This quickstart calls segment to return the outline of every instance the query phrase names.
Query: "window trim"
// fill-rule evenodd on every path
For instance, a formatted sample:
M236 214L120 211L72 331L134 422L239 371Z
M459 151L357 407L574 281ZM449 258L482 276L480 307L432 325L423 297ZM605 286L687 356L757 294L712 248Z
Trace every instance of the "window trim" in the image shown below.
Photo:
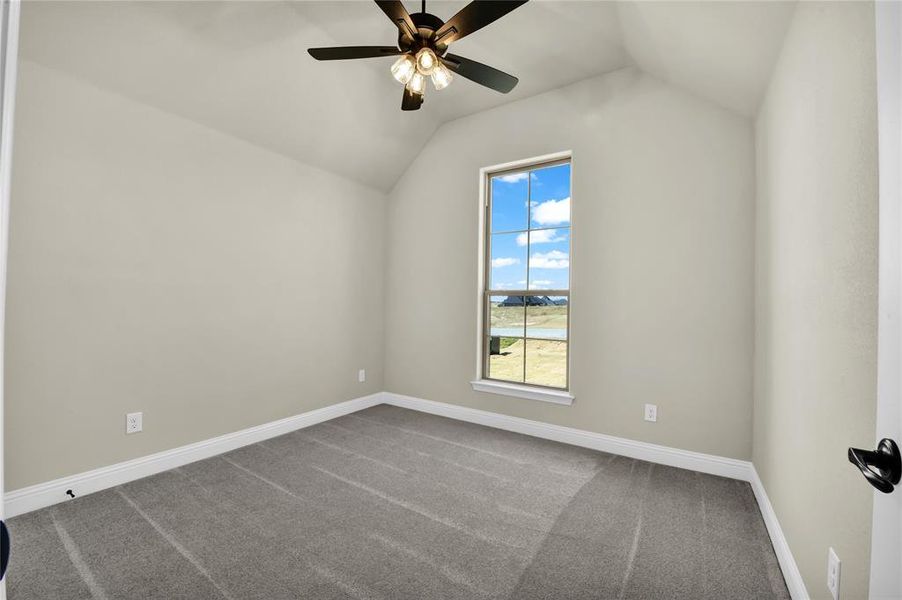
M474 391L497 394L547 402L563 405L571 406L575 398L570 392L558 389L525 384L514 383L490 379L480 379L469 382Z
M500 174L544 167L567 162L571 163L571 198L572 194L572 174L573 156L572 151L568 150L481 168L479 172L478 238L477 299L476 362L475 379L470 382L474 391L499 394L568 405L574 401L571 382L572 312L571 298L573 286L573 263L572 259L573 223L572 217L569 227L570 247L570 262L568 290L567 381L567 389L530 384L503 381L485 377L487 356L486 319L486 303L490 256L488 248L489 200L490 189L488 184L490 177ZM544 290L530 290L543 295L553 295Z

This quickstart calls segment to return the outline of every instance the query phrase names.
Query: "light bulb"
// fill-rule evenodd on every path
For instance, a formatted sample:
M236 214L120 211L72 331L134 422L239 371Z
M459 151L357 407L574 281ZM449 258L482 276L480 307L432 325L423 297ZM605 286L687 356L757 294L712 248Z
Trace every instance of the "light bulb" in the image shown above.
M427 47L423 47L416 55L416 67L418 72L423 75L430 75L438 62L437 58L433 51Z
M398 59L391 67L391 72L394 78L399 82L406 85L416 71L414 58L408 54L405 54Z
M432 82L436 90L441 90L448 86L451 82L453 78L449 69L443 64L439 62L434 69L431 75Z
M423 94L425 90L425 77L418 72L415 72L412 76L406 87L411 92L417 94Z

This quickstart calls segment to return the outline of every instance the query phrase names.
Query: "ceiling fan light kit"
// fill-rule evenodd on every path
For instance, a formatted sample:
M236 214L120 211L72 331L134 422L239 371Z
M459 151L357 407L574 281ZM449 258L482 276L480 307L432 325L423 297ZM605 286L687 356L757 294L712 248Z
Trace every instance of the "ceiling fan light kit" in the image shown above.
M436 90L442 90L453 81L453 73L502 93L508 93L518 84L518 78L478 62L448 53L447 49L450 44L497 20L526 2L528 0L473 0L446 22L426 12L424 0L421 12L410 15L399 0L375 0L377 4L399 30L398 48L366 46L315 48L308 49L308 53L317 60L341 60L401 55L393 64L390 70L393 77L405 87L402 102L402 110L418 110L423 103L427 76Z

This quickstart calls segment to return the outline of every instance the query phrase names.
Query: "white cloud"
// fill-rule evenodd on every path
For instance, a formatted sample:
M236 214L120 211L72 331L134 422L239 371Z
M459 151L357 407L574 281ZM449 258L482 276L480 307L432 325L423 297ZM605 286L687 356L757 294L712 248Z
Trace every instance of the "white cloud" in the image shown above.
M527 172L520 172L506 175L498 177L499 180L505 183L514 183L525 180L527 177Z
M506 183L514 183L522 181L527 178L527 172L520 172L518 173L512 173L507 175L496 177L496 179ZM528 175L532 181L537 181L538 177L534 172Z
M552 284L552 280L535 280L531 282L533 283L531 284L543 286L547 286Z
M566 241L566 237L558 234L552 230L535 230L531 232L531 243L534 244L550 243ZM516 242L518 246L526 246L529 239L526 232L517 235Z
M533 221L541 225L556 225L570 222L570 198L568 197L561 200L551 200L541 203L534 207L532 214Z
M563 251L553 250L546 253L534 253L529 260L529 266L532 268L557 269L565 269L569 267L569 255Z
M500 257L502 258L496 258L491 260L491 265L493 268L497 268L509 266L519 264L520 260L516 258Z

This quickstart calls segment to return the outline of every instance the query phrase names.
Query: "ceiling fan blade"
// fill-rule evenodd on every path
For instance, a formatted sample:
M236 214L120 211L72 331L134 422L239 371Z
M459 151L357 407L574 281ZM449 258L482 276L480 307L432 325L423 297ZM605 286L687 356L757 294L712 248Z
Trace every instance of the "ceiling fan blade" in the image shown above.
M412 40L417 36L417 29L408 12L400 0L375 0L377 4L392 21L401 32Z
M401 108L404 111L410 111L417 110L421 107L424 98L422 94L416 94L409 91L405 86Z
M472 81L502 93L509 93L518 83L518 78L486 65L460 56L448 53L440 60L453 72Z
M435 40L445 45L462 38L492 23L527 2L527 0L474 0L453 16L435 32Z
M398 55L404 52L396 47L362 46L347 46L345 47L336 47L314 48L308 49L308 53L314 58L321 61L330 60L342 60L380 57Z

